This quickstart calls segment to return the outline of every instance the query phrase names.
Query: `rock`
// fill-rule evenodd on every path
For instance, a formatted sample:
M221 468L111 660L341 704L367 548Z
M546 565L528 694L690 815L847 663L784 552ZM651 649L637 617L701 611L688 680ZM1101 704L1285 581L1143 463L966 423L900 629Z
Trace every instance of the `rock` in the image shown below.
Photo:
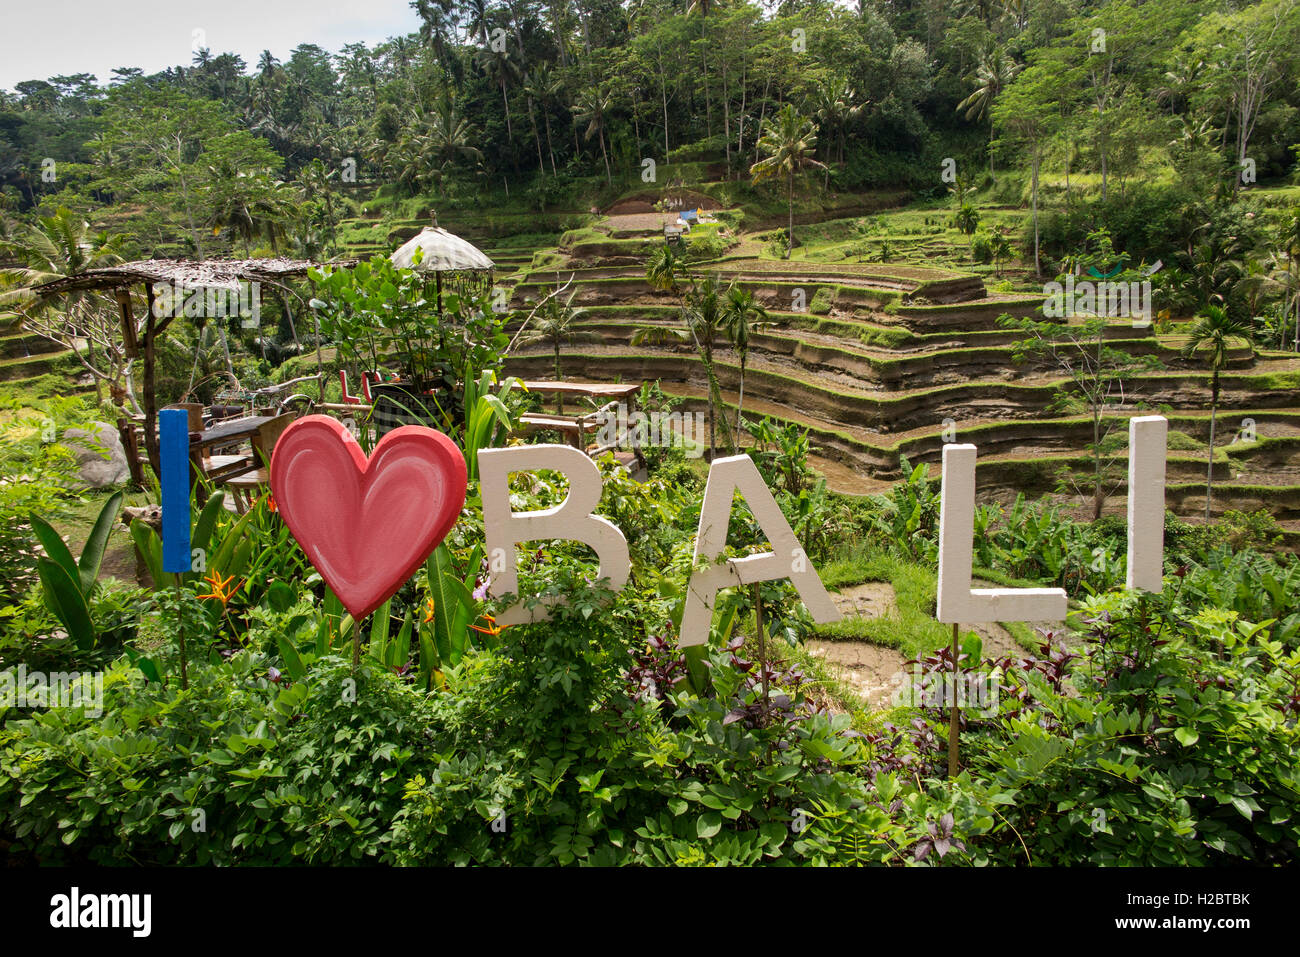
M70 428L64 431L63 444L75 455L80 478L88 488L103 488L124 483L129 479L129 469L125 451L116 427L102 422L94 422L87 428Z
M124 528L130 529L133 521L138 520L151 527L161 534L161 520L162 510L160 505L153 504L137 507L126 506L122 511L120 521Z

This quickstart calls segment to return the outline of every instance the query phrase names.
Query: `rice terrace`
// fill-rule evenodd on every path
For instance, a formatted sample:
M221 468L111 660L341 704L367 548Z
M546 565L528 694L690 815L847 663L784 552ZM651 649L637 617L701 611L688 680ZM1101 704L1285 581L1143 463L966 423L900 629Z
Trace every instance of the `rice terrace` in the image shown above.
M152 47L84 39L76 73L45 43L0 72L0 844L13 866L261 865L1275 867L1295 864L1300 830L1300 11L1298 0L1054 0L1042 3L420 0L358 8L356 41L340 45L304 3L289 26L196 22ZM1107 919L1178 907L1175 885L1127 885ZM97 926L100 894L61 887L62 927Z

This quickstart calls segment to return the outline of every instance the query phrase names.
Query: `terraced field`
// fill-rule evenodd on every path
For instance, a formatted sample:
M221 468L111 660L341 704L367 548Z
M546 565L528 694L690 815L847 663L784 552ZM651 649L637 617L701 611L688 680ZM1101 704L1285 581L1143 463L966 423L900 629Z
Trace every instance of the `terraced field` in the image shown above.
M745 417L767 416L808 429L815 447L814 464L837 491L858 495L880 490L901 476L901 461L938 463L945 437L979 445L978 481L983 492L1000 499L1055 492L1060 467L1084 468L1093 432L1090 417L1053 411L1060 388L1069 384L1048 360L1018 363L1012 355L1019 335L997 326L998 315L1033 316L1041 295L990 292L977 274L926 265L775 260L744 255L725 258L695 268L749 288L770 312L774 325L754 335L746 363ZM656 380L690 407L703 408L706 381L702 361L686 346L632 343L640 329L677 323L677 299L647 285L643 257L660 239L652 234L602 242L587 231L581 241L538 253L546 269L520 268L513 276L513 306L522 306L572 278L585 329L600 336L599 344L572 345L561 351L566 376L593 381ZM1266 508L1281 522L1292 545L1300 541L1300 361L1292 354L1252 354L1244 348L1234 351L1222 379L1213 510ZM1107 338L1117 349L1158 358L1164 368L1125 383L1125 401L1109 418L1113 426L1129 415L1161 411L1171 422L1168 499L1171 509L1192 519L1203 514L1209 428L1209 372L1203 361L1184 357L1179 331L1159 336L1121 320L1108 329ZM738 355L720 343L715 366L732 418L740 377ZM509 356L508 371L531 377L549 376L553 360L548 350L533 347ZM1110 441L1122 457L1126 430L1117 427ZM1108 511L1123 510L1123 486L1109 502Z
M64 368L71 351L37 335L23 330L14 320L7 323L0 323L0 383L20 387L25 383Z

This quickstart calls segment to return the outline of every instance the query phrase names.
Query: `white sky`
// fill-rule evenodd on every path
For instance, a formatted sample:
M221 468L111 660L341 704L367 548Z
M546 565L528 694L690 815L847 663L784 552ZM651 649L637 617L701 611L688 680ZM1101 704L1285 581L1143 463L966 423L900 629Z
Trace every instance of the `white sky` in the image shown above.
M224 0L214 3L179 0L6 0L0 22L0 88L12 90L19 81L88 72L106 83L115 67L140 67L147 75L175 65L190 65L195 30L203 30L201 46L208 46L214 55L229 51L241 55L251 68L264 48L283 61L297 44L314 43L333 53L347 42L373 43L418 29L419 19L407 0Z

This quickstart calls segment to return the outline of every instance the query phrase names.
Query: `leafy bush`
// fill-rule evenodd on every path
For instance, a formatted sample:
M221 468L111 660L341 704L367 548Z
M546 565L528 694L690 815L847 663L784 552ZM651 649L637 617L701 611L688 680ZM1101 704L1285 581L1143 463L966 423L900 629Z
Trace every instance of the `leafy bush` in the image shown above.
M30 518L33 514L56 518L66 513L68 504L75 496L73 490L78 474L75 458L69 450L55 440L61 432L60 422L53 415L38 409L36 415L21 416L0 426L0 458L5 464L5 477L0 482L0 601L12 601L18 598L35 579L37 556Z
M344 863L380 857L401 798L402 769L426 735L427 705L424 696L389 672L367 663L355 675L341 658L323 659L311 681L288 683L260 653L240 652L221 664L201 663L191 671L189 689L149 682L123 661L106 674L104 716L92 719L81 710L57 709L7 723L1 743L0 825L15 840L15 850L42 862L145 863Z
M1179 866L1247 861L1276 864L1294 857L1300 832L1296 811L1300 787L1296 717L1300 710L1300 656L1272 638L1269 622L1254 624L1211 606L1190 607L1178 588L1163 596L1117 593L1085 602L1086 655L1056 655L1056 663L1030 662L1027 668L1001 662L1014 690L1002 696L1000 715L962 740L971 747L971 777L1002 787L1003 815L1019 838L1005 838L1001 856L1043 864L1076 863Z
M691 259L697 261L704 261L713 260L721 257L726 248L726 243L716 230L697 230L692 231L688 244L688 254Z

